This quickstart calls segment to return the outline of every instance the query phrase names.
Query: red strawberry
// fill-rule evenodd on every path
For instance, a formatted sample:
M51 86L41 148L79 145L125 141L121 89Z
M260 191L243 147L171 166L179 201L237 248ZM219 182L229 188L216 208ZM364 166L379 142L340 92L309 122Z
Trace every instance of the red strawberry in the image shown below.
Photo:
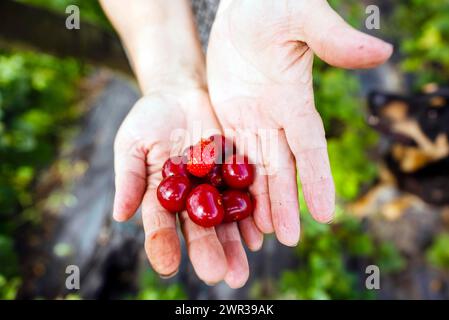
M216 150L214 143L209 139L203 139L192 147L187 149L187 170L193 175L197 177L203 177L207 175L213 168L215 164L216 156Z

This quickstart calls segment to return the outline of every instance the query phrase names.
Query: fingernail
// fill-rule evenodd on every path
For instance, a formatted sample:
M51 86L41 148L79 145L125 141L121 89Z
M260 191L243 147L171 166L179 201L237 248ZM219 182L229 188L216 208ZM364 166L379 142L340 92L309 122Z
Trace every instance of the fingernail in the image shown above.
M116 213L118 212L113 212L113 219L117 222L122 222L122 219L120 218L120 214Z
M317 218L316 218L320 223L327 224L332 224L334 220L334 214L330 214L332 215L330 216L327 214L323 215L317 215Z
M309 206L309 211L318 222L325 223L329 223L333 220L335 207L335 195L333 182L329 179L320 183L310 185L303 189L307 201L306 201Z
M280 240L281 243L288 247L296 247L299 243L299 238L297 239L282 239L282 241Z
M263 244L263 240L258 243L257 244L257 245L249 247L249 248L252 252L256 252L260 250L262 248Z
M168 275L164 275L160 274L159 275L160 278L166 280L172 278L178 274L179 270L178 268L176 271Z
M385 45L387 49L390 53L391 54L393 53L394 49L394 48L393 44L384 41Z

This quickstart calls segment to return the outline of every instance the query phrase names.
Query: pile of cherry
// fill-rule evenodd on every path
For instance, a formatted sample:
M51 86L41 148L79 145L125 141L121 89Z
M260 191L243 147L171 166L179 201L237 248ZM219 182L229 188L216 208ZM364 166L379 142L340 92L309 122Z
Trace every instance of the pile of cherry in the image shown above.
M170 212L177 213L186 209L191 220L202 227L212 227L224 223L243 220L253 213L253 204L247 188L253 183L255 174L253 165L249 163L246 157L238 155L234 144L221 135L214 135L207 139L203 139L195 145L187 148L181 156L171 157L164 164L162 170L163 179L157 188L157 196L161 205Z

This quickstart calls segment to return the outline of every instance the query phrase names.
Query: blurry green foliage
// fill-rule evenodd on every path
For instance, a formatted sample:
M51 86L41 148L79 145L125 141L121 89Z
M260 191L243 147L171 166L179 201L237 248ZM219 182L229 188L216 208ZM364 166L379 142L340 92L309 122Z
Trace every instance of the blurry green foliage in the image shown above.
M109 22L105 16L102 10L98 0L16 0L16 1L32 5L43 7L54 11L62 14L66 14L65 12L66 8L70 5L75 5L79 7L80 11L80 16L82 21L86 21L100 26L105 28L112 29Z
M10 278L3 276L5 275L0 274L0 300L11 300L15 299L20 285L20 278L18 277L14 277Z
M0 299L14 299L20 284L20 278L18 277L17 270L18 269L17 258L14 251L13 240L10 236L0 233Z
M449 234L443 233L437 236L436 236L433 243L427 251L426 256L429 263L438 268L446 270L449 270Z
M357 0L328 0L328 2L334 10L338 12L340 15L344 16L345 20L352 26L357 27L360 25L361 17L364 13L364 5L361 1Z
M0 227L0 298L13 299L20 282L15 248L13 238L17 228L25 222L34 220L38 214L33 207L34 194L32 188L39 171L49 165L56 154L58 144L67 138L68 129L80 117L80 112L74 103L76 96L76 88L84 69L79 62L69 59L61 60L47 55L31 53L9 53L0 51L0 218L1 222Z
M141 278L140 282L141 289L136 298L140 300L171 300L188 299L181 285L177 284L165 285L161 280L153 271L148 269L141 274Z
M302 237L299 245L295 250L298 256L299 264L297 268L284 272L275 289L274 297L288 299L371 299L376 297L374 291L366 290L359 277L364 270L350 269L350 261L361 258L367 265L373 263L379 266L383 273L398 272L405 266L405 262L394 247L386 243L376 243L369 234L365 232L359 220L351 217L343 212L342 207L337 207L337 221L330 225L318 223L312 219L310 213L305 210L301 211L301 223ZM306 208L304 199L300 197L300 208ZM364 266L360 264L357 268Z
M384 32L388 32L390 37L394 37L399 44L400 53L404 56L401 65L403 70L414 74L417 88L428 82L446 83L449 76L449 1L445 0L436 0L432 1L422 0L401 0L395 2L394 10L389 18L386 22L389 27L384 29Z
M0 198L0 216L10 216L17 212L18 207L26 207L32 204L32 195L29 188L33 181L38 170L48 165L55 155L57 145L64 137L68 125L73 123L80 115L80 111L73 102L76 97L76 86L82 73L82 66L74 60L60 60L47 55L28 53L17 53L9 54L0 52Z

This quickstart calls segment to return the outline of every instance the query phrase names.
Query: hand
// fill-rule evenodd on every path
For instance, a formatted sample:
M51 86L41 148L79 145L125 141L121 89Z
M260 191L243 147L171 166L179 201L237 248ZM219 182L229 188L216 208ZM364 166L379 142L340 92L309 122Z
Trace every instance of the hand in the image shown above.
M179 268L181 254L176 225L176 216L164 210L157 200L156 189L161 179L161 167L172 151L171 134L182 128L192 135L193 126L199 122L205 136L211 135L210 129L220 130L209 100L206 83L205 61L197 35L189 0L135 0L126 2L121 0L101 0L102 6L123 40L144 96L133 108L123 123L116 137L115 152L116 192L114 204L114 216L117 221L128 220L142 203L143 224L146 236L145 247L149 260L156 272L163 276L173 275ZM199 278L210 285L224 279L230 287L235 288L245 285L249 274L247 258L241 243L238 225L234 223L207 229L194 225L183 211L179 216L182 232L186 241L189 257ZM263 237L251 218L239 224L241 235L250 249L256 250L262 246ZM185 147L198 141L183 141ZM173 150L180 154L183 148L178 145L178 150Z
M173 147L171 135L175 130L184 129L191 133L191 125L199 121L205 130L219 128L212 110L207 93L202 89L176 90L169 92L150 94L137 102L123 123L117 135L115 143L115 152L116 192L114 204L114 218L119 221L128 220L142 203L142 215L145 234L145 247L147 255L155 271L163 276L173 275L178 270L181 256L181 249L176 226L176 216L162 208L156 197L156 190L161 178L161 169L164 162L169 157ZM188 217L184 211L179 217L182 231L185 238L190 259L199 278L209 284L216 283L224 279L230 287L237 288L245 284L249 274L247 258L240 239L239 229L235 223L223 225L216 228L203 228L196 225ZM249 248L258 249L262 244L263 238L252 220L247 220L239 225L243 237ZM178 154L192 142L186 141L179 146Z
M249 157L263 159L257 163L259 172L263 172L268 163L276 161L277 171L270 175L259 175L251 190L256 196L257 207L253 217L260 230L266 233L275 231L279 241L286 245L295 246L299 240L299 225L296 169L298 171L308 209L318 222L328 222L332 220L334 211L335 191L328 158L325 134L320 116L315 109L312 82L312 66L314 53L333 66L349 68L369 68L383 63L392 53L391 45L355 30L345 23L329 6L325 0L222 0L210 37L207 60L209 89L213 106L223 128L232 128L238 142L244 139L237 130L243 128L250 130ZM278 129L278 140L277 161L273 157L273 153L263 154L265 140L258 136L259 129Z

